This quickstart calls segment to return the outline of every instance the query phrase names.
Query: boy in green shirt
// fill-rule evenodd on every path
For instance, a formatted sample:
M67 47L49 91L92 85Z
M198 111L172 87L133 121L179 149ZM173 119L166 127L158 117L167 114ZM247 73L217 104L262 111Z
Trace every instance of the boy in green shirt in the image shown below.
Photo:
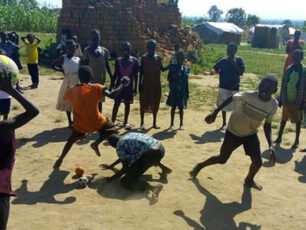
M25 37L21 37L21 39L24 43L26 47L27 64L29 73L31 77L32 83L32 84L30 87L33 89L38 87L39 82L38 53L38 46L41 41L41 40L34 35L33 34L29 34Z
M306 108L306 67L302 65L303 55L303 50L296 50L293 54L294 64L288 67L285 72L282 82L281 94L280 95L279 107L283 106L282 119L278 136L278 137L274 143L281 144L283 132L287 122L290 119L292 123L296 123L296 136L294 144L292 145L292 149L298 148L299 144L299 139L301 127L301 124L303 120L303 112Z

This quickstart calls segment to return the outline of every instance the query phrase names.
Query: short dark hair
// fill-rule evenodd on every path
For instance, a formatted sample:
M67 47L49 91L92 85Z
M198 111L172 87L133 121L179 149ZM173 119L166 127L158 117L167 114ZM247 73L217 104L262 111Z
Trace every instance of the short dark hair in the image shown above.
M111 135L108 139L109 144L113 147L115 148L116 147L118 142L119 142L120 136L121 135L116 134L112 134L114 135Z
M238 49L238 47L236 43L232 42L230 42L227 47L232 47L236 49Z
M131 50L132 48L132 46L130 42L128 41L124 41L121 45L120 49L121 48L122 50L124 46L129 46Z
M275 75L273 74L268 74L266 75L262 78L261 82L265 81L269 81L273 83L277 89L278 81Z
M176 48L180 48L180 43L179 45L178 43L173 46Z
M146 47L153 46L155 49L157 47L157 43L156 40L152 39L151 39L147 42Z
M85 83L86 84L90 82L92 80L93 76L93 71L91 67L86 65L82 65L82 67L81 65L78 71L78 75L81 83Z
M177 57L179 57L179 56L184 58L185 60L185 52L183 51L178 51L176 54Z
M75 46L76 45L74 40L70 39L66 41L66 45L70 45Z

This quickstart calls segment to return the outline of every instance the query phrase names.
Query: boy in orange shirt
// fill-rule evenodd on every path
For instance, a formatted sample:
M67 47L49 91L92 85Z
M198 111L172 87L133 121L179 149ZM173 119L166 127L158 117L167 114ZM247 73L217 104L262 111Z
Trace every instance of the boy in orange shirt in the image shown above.
M101 156L98 146L104 139L117 132L115 125L107 118L98 111L98 102L106 96L112 99L114 99L121 93L122 89L128 85L129 81L125 78L123 78L119 87L110 93L104 85L96 84L91 84L90 82L93 76L93 70L88 66L80 66L78 73L81 84L67 90L64 98L70 102L73 108L73 115L74 119L73 130L63 150L61 155L54 165L54 169L61 166L63 160L75 142L84 138L87 133L99 132L100 136L95 142L91 144L91 148L96 152L97 156Z

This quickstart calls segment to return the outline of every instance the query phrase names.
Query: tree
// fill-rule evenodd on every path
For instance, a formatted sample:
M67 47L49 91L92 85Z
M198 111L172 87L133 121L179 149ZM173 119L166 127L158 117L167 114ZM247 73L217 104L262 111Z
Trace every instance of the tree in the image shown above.
M37 8L39 4L38 4L37 0L20 0L19 3L20 4L21 4L28 8Z
M238 26L243 27L246 23L246 15L245 11L241 8L234 8L232 9L231 9L227 12L226 17L227 22L233 23L237 25Z
M251 26L253 26L259 23L260 22L260 18L258 16L250 14L248 14L246 22L246 25Z
M217 9L219 8L215 5L211 6L211 7L208 12L209 18L210 16L211 21L216 22L220 20L221 16L223 13L224 12L220 9Z
M287 19L283 21L283 25L284 24L288 26L292 26L292 24L291 20Z

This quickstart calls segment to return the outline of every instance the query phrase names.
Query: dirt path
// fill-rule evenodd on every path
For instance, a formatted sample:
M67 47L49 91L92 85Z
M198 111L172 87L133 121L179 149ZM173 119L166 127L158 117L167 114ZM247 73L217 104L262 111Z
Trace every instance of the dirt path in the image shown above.
M66 127L67 124L65 114L54 110L61 81L48 77L42 77L39 89L24 92L40 108L41 114L29 124L17 131L18 147L16 161L13 177L13 186L19 197L12 200L11 211L8 230L101 230L136 230L204 229L211 230L259 229L270 230L300 230L305 228L306 220L306 207L304 202L306 195L306 156L298 152L293 153L287 144L278 149L277 154L281 162L273 166L268 163L266 151L267 145L261 128L259 133L262 144L264 165L256 180L264 186L264 191L248 190L243 187L243 181L248 169L250 161L243 153L243 149L239 148L225 166L217 166L205 169L198 176L199 181L191 182L188 178L188 173L196 163L218 153L224 134L216 129L222 124L219 118L215 124L208 126L203 121L205 112L186 110L184 131L167 132L169 124L169 109L163 104L158 119L161 130L147 130L147 133L162 141L166 149L166 154L163 162L173 169L160 194L159 203L150 205L152 195L148 192L135 194L122 189L117 181L107 184L104 178L113 174L112 172L101 170L99 164L111 162L116 159L115 150L106 145L101 144L102 158L97 158L87 143L97 136L92 135L75 146L65 160L60 170L53 170L52 166L59 155L70 132ZM90 186L79 190L73 172L78 164L86 168L86 174L97 173L97 177ZM139 120L138 102L132 106L131 123L138 128ZM158 169L153 168L147 172L145 178L156 184L159 178ZM108 99L104 110L109 117L113 102ZM285 136L285 142L292 143L293 134L288 132ZM215 78L205 78L207 84L215 85ZM146 128L151 126L151 116L146 116ZM305 146L306 132L302 130L301 141ZM22 83L23 86L30 84L27 76ZM22 111L19 105L12 113L16 114Z

